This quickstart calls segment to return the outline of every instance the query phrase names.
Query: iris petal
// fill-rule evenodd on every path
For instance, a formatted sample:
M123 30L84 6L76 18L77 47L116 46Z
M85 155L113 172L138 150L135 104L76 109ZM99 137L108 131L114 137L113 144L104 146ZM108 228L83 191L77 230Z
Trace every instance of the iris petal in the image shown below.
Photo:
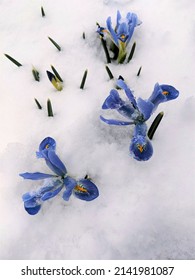
M43 158L47 159L49 149L50 150L54 150L55 152L56 146L56 142L53 138L49 137L47 137L40 143L39 148L39 150L36 154L38 158Z
M31 173L28 172L24 173L18 174L25 179L35 180L39 180L48 178L55 177L55 175L48 174L37 172Z
M152 102L143 100L142 98L138 98L137 103L139 110L142 114L143 114L144 118L145 121L149 119L152 113L154 108L154 104Z
M133 22L135 22L136 26L140 25L142 22L140 21L135 13L130 13L129 11L126 16L127 22L128 20L128 25L129 25Z
M67 176L64 180L64 184L66 189L63 194L63 199L66 201L70 200L69 199L72 194L72 192L74 188L77 184L76 180L72 178L69 176Z
M63 176L65 174L60 170L54 165L53 165L49 159L45 159L45 161L47 165L53 172L59 176Z
M63 199L66 201L68 201L70 197L72 194L72 190L67 190L65 191L64 191L63 195Z
M179 95L179 91L175 88L172 86L163 84L161 85L160 86L163 92L167 92L166 96L165 94L166 101L172 100L177 98Z
M54 197L55 196L62 190L63 186L63 184L60 185L60 186L53 191L51 191L44 193L44 194L41 198L42 201L44 201Z
M36 197L36 193L35 192L31 193L27 192L28 193L23 194L22 198L24 202L31 200L31 199Z
M63 163L56 154L54 150L49 150L48 153L48 158L49 160L53 165L54 166L59 170L60 170L62 174L60 175L66 175L67 171L65 165Z
M135 28L138 24L138 22L137 15L133 13L131 15L131 19L128 24L128 38L126 43L128 44L133 34Z
M160 84L156 83L153 91L151 95L148 100L149 101L153 103L155 107L153 108L156 109L159 104L163 102L169 101L175 99L179 96L179 91L175 88L173 86L162 84L164 85L158 85Z
M144 137L140 136L134 136L132 139L130 146L130 153L133 157L135 159L139 161L146 161L150 159L153 154L153 149L151 144L149 140Z
M45 193L50 191L54 189L54 186L45 186L47 187L43 187L39 189L38 194L41 196Z
M166 96L162 94L162 90L159 84L157 82L154 87L154 89L151 95L148 100L149 101L153 103L155 107L154 108L156 109L158 105L162 102L164 102L166 97L164 97Z
M134 158L135 159L139 161L146 161L151 158L151 157L153 153L153 149L151 143L148 139L146 135L147 131L147 127L145 123L141 124L137 124L134 129L134 134L130 144L130 153Z
M129 119L135 120L134 119L136 118L134 118L137 114L138 112L139 114L138 110L135 109L132 105L133 104L128 103L124 103L124 105L120 107L117 111L119 113L123 116Z
M104 122L110 125L116 125L123 126L130 125L134 124L134 122L130 122L122 121L111 119L105 119L104 117L100 116L100 119Z
M119 109L124 103L124 102L120 97L118 92L116 91L118 90L112 89L110 92L109 96L107 97L102 106L102 109Z
M135 108L137 108L137 104L134 96L131 90L130 89L122 79L118 79L117 82L117 86L118 86L124 90L128 98Z
M82 179L78 181L77 185L74 189L73 192L75 196L79 199L87 201L90 201L95 199L99 196L99 192L97 187L94 183L87 179Z
M117 21L116 30L120 24L121 16L119 9L117 12Z
M129 36L127 29L127 26L125 22L124 22L120 24L117 30L117 34L118 38L119 39L124 42L126 42L126 41Z
M133 136L137 137L137 136L141 135L140 136L146 137L147 130L147 126L145 122L144 123L140 123L136 124L134 130L134 134Z
M37 197L31 197L33 198L24 201L25 207L32 208L30 207L34 207L38 204L37 200Z
M31 207L29 208L24 205L25 210L29 213L27 214L33 215L37 214L41 208L41 205L38 205L34 207Z
M122 22L119 26L117 30L117 33L123 35L121 34L127 35L127 26L125 22Z
M46 149L46 150L50 149L49 150L51 149L55 151L56 147L56 142L53 138L49 137L47 137L40 143L39 150L40 152Z
M107 26L107 27L115 44L117 45L115 46L119 46L118 39L116 34L113 28L112 29L111 17L108 17L107 22L106 20Z

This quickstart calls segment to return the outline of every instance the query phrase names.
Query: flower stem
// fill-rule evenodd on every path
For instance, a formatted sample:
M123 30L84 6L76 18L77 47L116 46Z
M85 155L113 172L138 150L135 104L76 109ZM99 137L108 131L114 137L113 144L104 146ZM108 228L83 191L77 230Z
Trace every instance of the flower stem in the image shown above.
M164 112L160 112L156 117L152 123L149 129L147 134L148 134L149 139L152 140L153 137L156 130L162 119L164 115Z
M122 62L123 64L126 58L127 53L126 52L126 47L125 43L121 42L120 41L119 50L118 56L117 60L118 58L118 63L122 64Z

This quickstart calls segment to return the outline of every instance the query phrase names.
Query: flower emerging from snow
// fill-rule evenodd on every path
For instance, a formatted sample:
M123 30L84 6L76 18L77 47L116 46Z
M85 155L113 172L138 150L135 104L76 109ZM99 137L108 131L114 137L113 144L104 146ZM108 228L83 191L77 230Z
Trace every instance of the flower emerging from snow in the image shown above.
M27 212L31 215L34 215L38 213L40 209L43 202L54 197L64 188L63 199L67 202L72 194L81 200L90 201L98 197L99 193L98 189L94 183L90 179L86 178L78 180L78 181L68 175L67 171L65 166L56 154L55 150L56 148L56 143L54 139L50 137L47 137L40 143L39 150L36 154L38 158L43 158L45 161L48 167L52 170L54 174L49 174L37 172L31 173L26 172L18 175L22 176L24 179L39 180L44 179L45 183L38 191L28 192L23 195L24 207Z
M116 24L115 28L113 28L111 20L111 17L108 17L106 22L107 26L107 28L102 27L98 26L97 32L99 33L101 37L107 36L111 39L113 43L110 47L110 49L114 52L114 56L116 56L112 59L117 59L119 63L123 63L126 57L127 53L127 52L126 48L131 39L134 32L135 27L141 24L136 14L134 13L127 13L126 18L122 18L122 17L119 11L117 11L117 15Z
M111 90L109 95L104 102L101 109L115 109L119 113L128 119L128 121L110 119L106 119L100 115L101 120L110 125L117 125L121 126L130 125L135 125L134 131L130 146L130 152L136 160L143 161L149 160L153 153L153 149L150 141L147 136L147 129L146 122L150 117L160 103L168 101L177 98L179 94L178 90L173 87L169 85L160 85L156 83L153 91L150 97L146 101L139 97L136 101L134 96L132 92L126 84L122 79L118 79L117 86L125 91L127 98L128 96L129 101L124 101L119 95L118 91L114 89Z

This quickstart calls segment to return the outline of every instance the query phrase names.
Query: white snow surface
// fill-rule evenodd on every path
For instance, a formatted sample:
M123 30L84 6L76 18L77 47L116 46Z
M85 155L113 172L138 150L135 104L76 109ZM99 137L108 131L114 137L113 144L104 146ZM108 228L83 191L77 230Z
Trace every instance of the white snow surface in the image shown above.
M194 182L195 158L195 95L195 1L189 0L90 0L52 1L0 0L0 98L0 129L1 133L0 152L0 259L162 259L195 259L195 186ZM99 114L112 118L117 116L112 112L102 112L101 107L110 90L115 87L115 80L110 80L105 70L106 60L96 29L96 22L105 27L107 17L111 16L113 24L115 24L117 9L124 16L129 12L135 12L143 23L136 28L128 50L136 40L137 46L133 60L128 64L118 65L112 62L109 66L115 77L122 75L137 97L148 98L156 82L172 85L180 91L180 96L175 100L161 105L147 123L149 126L159 111L164 111L164 117L152 141L154 152L153 156L148 162L138 162L129 155L129 147L133 127L109 126L99 120ZM80 179L88 173L99 189L100 195L96 200L89 202L82 201L72 196L69 202L65 202L60 195L44 203L40 212L34 216L29 216L23 207L22 194L40 187L42 182L21 179L18 174L25 172L49 172L44 160L37 159L35 154L41 141L48 136L53 137L57 143L57 153L66 166L70 174ZM56 91L46 76L46 70L51 71L51 63L64 79L64 89L60 92ZM88 68L88 75L84 91L79 88L83 73ZM4 53L9 54L24 65L19 68L5 57ZM47 117L47 99L52 101L54 117ZM32 74L32 64L40 73L40 82L35 81ZM48 41L48 35L62 47L61 53ZM33 99L37 99L44 108L39 111ZM46 16L41 17L41 6L43 6ZM140 77L135 76L142 65ZM84 31L87 39L81 38Z

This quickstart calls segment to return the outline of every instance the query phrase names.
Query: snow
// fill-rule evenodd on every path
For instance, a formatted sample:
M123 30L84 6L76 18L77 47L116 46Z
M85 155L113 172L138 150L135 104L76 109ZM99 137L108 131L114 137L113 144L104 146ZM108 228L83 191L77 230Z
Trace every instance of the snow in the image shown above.
M112 0L83 0L81 5L77 0L68 1L58 0L57 4L50 0L24 1L1 0L0 7L1 66L0 103L0 129L1 133L0 154L0 177L1 181L0 210L0 259L195 259L195 192L194 185L195 99L194 95L195 51L194 47L195 37L195 2L188 0L147 0ZM154 150L153 158L146 162L138 162L128 155L132 127L111 127L101 122L98 117L102 113L101 106L116 82L110 81L105 69L105 56L96 32L96 21L103 27L109 15L115 23L117 9L125 16L127 12L135 12L143 23L135 31L130 46L136 41L137 45L133 60L128 64L121 65L111 64L109 66L115 77L122 75L137 97L148 98L156 82L173 85L181 92L177 100L162 104L147 123L149 126L158 112L164 111L164 117L152 141ZM22 194L39 186L41 181L23 180L18 174L24 172L49 172L42 159L37 160L35 154L41 141L49 135L57 141L57 153L66 166L70 174L79 179L88 173L100 190L100 197L90 203L71 197L69 202L64 202L60 195L49 201L45 202L41 211L35 216L28 215L23 209ZM51 71L50 65L54 65L64 80L64 89L58 93L47 78L46 70ZM4 53L11 55L24 66L18 68L5 57ZM79 88L83 73L88 68L88 74L84 91ZM47 117L47 99L52 101L54 117ZM40 82L36 82L31 74L33 65L40 73ZM60 53L49 41L48 36L55 40L63 49ZM44 109L38 110L33 99L38 99ZM40 6L44 6L46 17L41 17ZM136 76L139 66L143 66L140 77ZM114 117L114 112L108 112L107 116ZM81 38L84 31L87 39Z

